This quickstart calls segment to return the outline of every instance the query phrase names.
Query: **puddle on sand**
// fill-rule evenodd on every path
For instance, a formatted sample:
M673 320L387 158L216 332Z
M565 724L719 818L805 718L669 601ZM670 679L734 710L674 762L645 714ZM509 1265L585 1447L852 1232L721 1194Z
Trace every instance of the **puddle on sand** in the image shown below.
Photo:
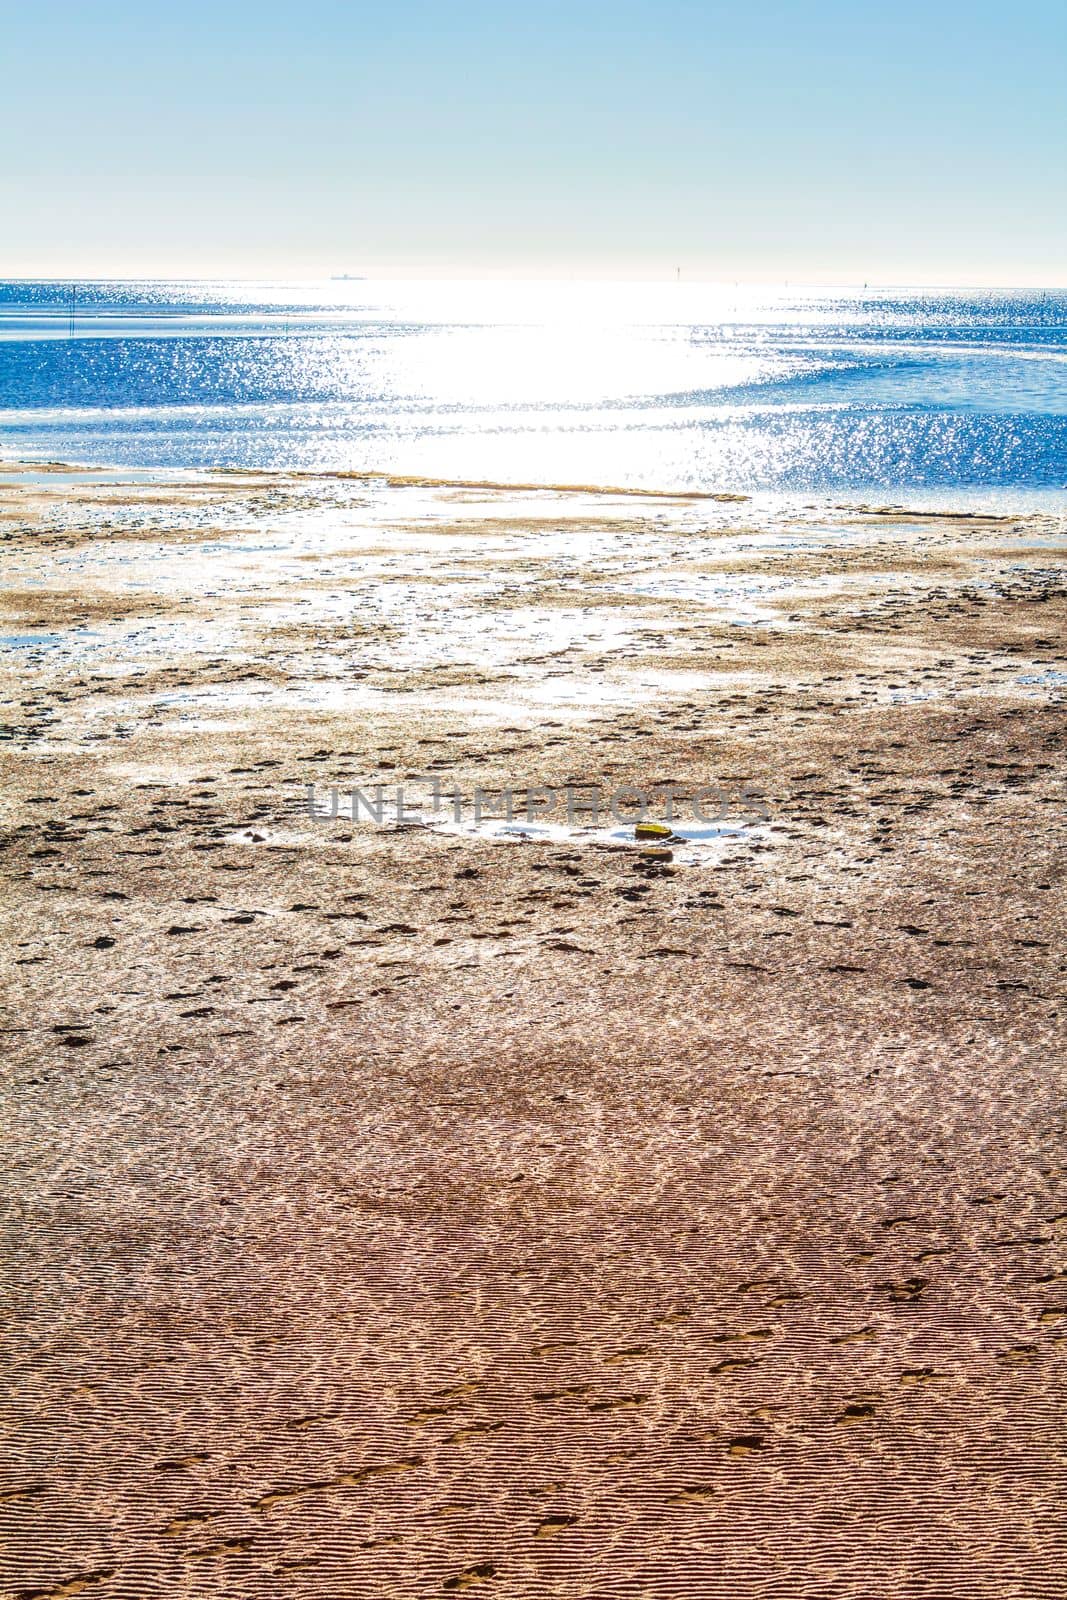
M62 634L54 633L33 633L0 635L0 648L12 650L30 650L38 648L50 648L59 645L62 641Z
M1016 682L1020 684L1054 687L1062 687L1067 686L1067 671L1049 668L1028 673L1018 676Z
M330 816L324 794L317 802L314 817L308 812L305 800L292 805L295 826L279 828L268 824L237 830L227 835L227 842L234 845L256 844L282 848L301 848L316 842L332 845L359 837L367 841L376 831L393 838L399 833L424 833L442 837L493 842L516 847L560 845L628 853L690 866L716 865L735 847L765 843L768 832L766 825L724 820L715 823L679 822L669 835L637 838L634 823L588 826L515 816L456 817L445 807L436 813L430 808L407 807L401 819L394 803L384 802L380 817L363 813L353 822L347 796L342 796L338 814ZM346 830L340 839L335 829Z
M420 811L400 821L386 809L382 824L372 823L393 830L415 830L473 840L485 840L514 845L567 845L640 854L688 865L716 864L731 847L763 840L765 829L744 823L678 824L669 835L653 838L637 838L634 825L586 826L543 820L486 816L476 821L469 817L457 820L446 812ZM359 826L365 828L368 820L361 817ZM336 822L352 821L342 815ZM324 814L318 822L330 820Z

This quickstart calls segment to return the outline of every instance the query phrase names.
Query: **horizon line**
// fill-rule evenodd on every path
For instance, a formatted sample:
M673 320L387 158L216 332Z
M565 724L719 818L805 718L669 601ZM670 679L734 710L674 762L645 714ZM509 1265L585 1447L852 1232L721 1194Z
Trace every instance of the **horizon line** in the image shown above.
M287 285L452 283L549 284L562 287L611 283L623 287L659 286L797 290L831 289L870 290L1024 290L1034 292L1067 292L1067 280L908 278L804 276L774 278L767 276L658 275L538 272L503 270L424 272L408 270L359 273L305 273L265 272L257 274L222 271L148 271L127 273L100 271L72 272L65 270L7 274L0 270L0 283L20 284L181 283L185 282L250 284L283 283Z

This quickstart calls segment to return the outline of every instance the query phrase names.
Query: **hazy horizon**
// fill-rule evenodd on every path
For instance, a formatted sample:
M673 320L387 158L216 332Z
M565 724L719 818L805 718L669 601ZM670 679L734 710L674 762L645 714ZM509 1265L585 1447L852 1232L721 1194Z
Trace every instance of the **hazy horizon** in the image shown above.
M927 278L922 280L794 277L787 279L756 273L731 277L670 272L656 276L609 271L560 273L546 270L542 273L486 269L476 274L457 267L453 270L355 272L350 270L300 275L271 271L247 272L158 270L133 273L105 270L73 272L51 271L0 273L0 283L94 285L151 283L166 285L187 283L306 287L348 282L403 286L438 283L459 285L498 284L520 286L524 283L560 287L605 284L636 287L675 284L732 291L738 288L806 292L896 291L981 292L1062 292L1067 289L1067 269L1062 281L1011 279L1001 281Z

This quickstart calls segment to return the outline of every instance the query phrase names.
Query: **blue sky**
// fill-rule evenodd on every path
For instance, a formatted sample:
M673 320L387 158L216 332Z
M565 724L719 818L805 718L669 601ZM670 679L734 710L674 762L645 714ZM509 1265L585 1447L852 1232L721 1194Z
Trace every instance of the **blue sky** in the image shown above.
M380 4L302 3L68 4L5 5L0 36L4 88L0 101L0 276L216 273L244 276L458 275L670 277L807 282L1067 284L1067 7L1059 0L1022 0L1014 6L957 0L719 4L678 0L513 4L475 0Z

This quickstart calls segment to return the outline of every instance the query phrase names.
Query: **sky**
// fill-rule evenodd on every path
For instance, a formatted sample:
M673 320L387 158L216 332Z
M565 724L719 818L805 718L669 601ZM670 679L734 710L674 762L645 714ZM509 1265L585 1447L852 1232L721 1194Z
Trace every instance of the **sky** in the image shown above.
M0 277L212 276L314 278L346 273L376 277L590 277L816 283L1067 285L1067 9L1062 0L851 0L726 4L718 0L536 0L459 0L278 4L270 0L190 0L183 4L0 0Z

